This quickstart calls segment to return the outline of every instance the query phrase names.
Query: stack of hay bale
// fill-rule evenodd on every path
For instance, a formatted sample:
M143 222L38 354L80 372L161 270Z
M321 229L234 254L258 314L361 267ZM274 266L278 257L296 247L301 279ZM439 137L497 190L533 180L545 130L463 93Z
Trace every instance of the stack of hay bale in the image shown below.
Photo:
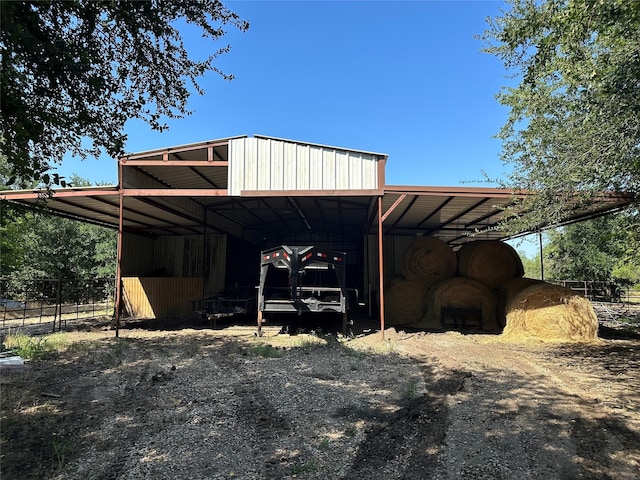
M523 278L524 270L521 260L515 249L502 241L480 240L465 243L456 254L446 243L434 237L421 237L405 251L402 260L402 275L396 275L387 282L385 293L385 317L388 324L436 330L454 327L497 333L502 331L505 337L517 339L535 337L547 340L574 341L587 341L597 338L597 318L589 302L569 289L534 279Z

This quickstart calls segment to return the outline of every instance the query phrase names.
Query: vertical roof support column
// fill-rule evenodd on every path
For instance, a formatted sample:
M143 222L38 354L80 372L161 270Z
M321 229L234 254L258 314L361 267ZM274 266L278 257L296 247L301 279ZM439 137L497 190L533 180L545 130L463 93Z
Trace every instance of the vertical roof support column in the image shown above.
M385 328L384 307L384 267L383 244L383 227L382 204L383 195L378 197L378 239L379 261L379 285L378 289L379 293L379 310L381 335L383 341L385 337L384 332ZM385 171L387 156L379 156L377 160L377 188L383 190L386 184Z
M538 234L539 248L540 260L541 280L544 281L544 261L543 248L543 244L542 231L540 230L539 229Z
M123 203L124 199L123 178L123 167L120 160L118 163L118 177L119 199L119 221L118 230L117 253L116 276L116 287L115 316L115 328L116 326L115 336L119 338L120 319L122 299L122 272L121 274L122 264L123 238Z
M382 195L378 199L378 239L379 261L379 306L380 324L382 340L384 340L385 321L384 314L384 267L383 244L383 231L382 224L383 226L382 211Z

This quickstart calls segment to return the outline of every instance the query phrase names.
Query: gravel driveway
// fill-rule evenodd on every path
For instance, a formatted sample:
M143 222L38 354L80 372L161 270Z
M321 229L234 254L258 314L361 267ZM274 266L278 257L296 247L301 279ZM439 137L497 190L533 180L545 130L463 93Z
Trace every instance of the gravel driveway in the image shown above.
M27 372L2 373L2 478L103 479L280 479L636 479L640 477L639 340L631 336L584 345L509 344L498 336L386 331L386 341L377 333L351 340L329 335L278 335L278 328L266 328L266 337L256 339L253 326L230 326L220 329L146 330L135 328L122 330L119 340L109 331L72 332L74 347L52 358L31 363Z

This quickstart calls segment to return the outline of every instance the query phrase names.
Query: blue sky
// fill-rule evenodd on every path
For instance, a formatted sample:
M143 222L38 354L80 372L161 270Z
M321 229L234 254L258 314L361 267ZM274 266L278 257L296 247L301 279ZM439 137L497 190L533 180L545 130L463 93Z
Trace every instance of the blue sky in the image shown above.
M218 46L185 29L186 46L200 56L230 42L231 52L220 57L216 65L236 78L229 83L211 72L200 81L206 95L190 97L191 116L169 122L169 130L159 134L140 121L127 122L128 153L244 134L259 134L389 154L386 173L388 185L473 186L490 185L483 181L483 170L492 178L502 177L505 170L499 159L500 142L493 138L506 119L507 111L496 102L495 96L508 81L503 66L497 59L481 51L482 43L474 37L486 30L486 17L498 15L505 4L500 1L353 1L349 2L327 1L228 1L224 4L250 22L250 30L242 34L230 28ZM115 160L105 157L98 160L66 159L58 172L67 177L75 173L94 182L117 182Z

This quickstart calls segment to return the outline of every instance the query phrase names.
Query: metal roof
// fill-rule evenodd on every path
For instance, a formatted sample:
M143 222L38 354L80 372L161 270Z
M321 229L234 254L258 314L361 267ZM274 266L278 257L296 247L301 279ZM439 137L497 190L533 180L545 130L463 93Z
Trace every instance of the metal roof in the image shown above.
M130 154L120 159L120 166L125 172L122 191L118 186L54 189L51 196L44 190L0 191L0 198L36 209L44 209L54 214L118 229L120 198L123 203L123 226L125 231L149 235L184 235L223 232L245 239L259 245L270 242L293 241L314 234L339 241L343 239L360 240L364 234L378 234L378 198L382 198L383 233L387 235L434 235L454 247L474 238L504 239L506 235L495 228L504 214L504 208L513 204L515 194L512 190L490 188L408 186L386 186L373 190L243 191L239 197L228 194L229 141L247 136L239 136ZM635 200L630 196L610 194L586 209L572 213L567 222L593 217L624 207ZM381 165L381 181L384 186L384 161ZM358 150L342 149L349 152L371 153ZM386 154L375 154L385 161Z
M312 233L337 239L357 239L368 233L377 234L377 196L306 196L280 195L252 197L206 196L182 198L148 192L139 196L123 195L123 223L125 231L149 235L184 235L220 232L228 233L258 244L273 240L291 240ZM514 195L512 191L501 189L387 186L382 197L383 231L384 235L434 235L454 247L474 238L503 239L507 235L494 229L504 214L503 209L513 203ZM116 186L108 187L54 190L52 196L44 200L45 191L8 191L0 193L0 198L62 216L114 228L118 227L120 194ZM568 221L575 221L600 215L627 205L634 199L623 195L613 195L587 210L575 213ZM203 214L199 214L188 205L195 205L202 209Z
M513 190L498 188L423 187L397 186L386 186L383 201L384 221L383 234L402 235L434 235L454 248L474 239L503 239L532 233L532 231L523 231L515 235L508 235L497 228L500 222L504 218L506 209L515 205L517 195ZM539 226L543 228L563 225L599 216L625 207L634 201L632 196L612 193L603 196L587 208L573 212L560 224Z

